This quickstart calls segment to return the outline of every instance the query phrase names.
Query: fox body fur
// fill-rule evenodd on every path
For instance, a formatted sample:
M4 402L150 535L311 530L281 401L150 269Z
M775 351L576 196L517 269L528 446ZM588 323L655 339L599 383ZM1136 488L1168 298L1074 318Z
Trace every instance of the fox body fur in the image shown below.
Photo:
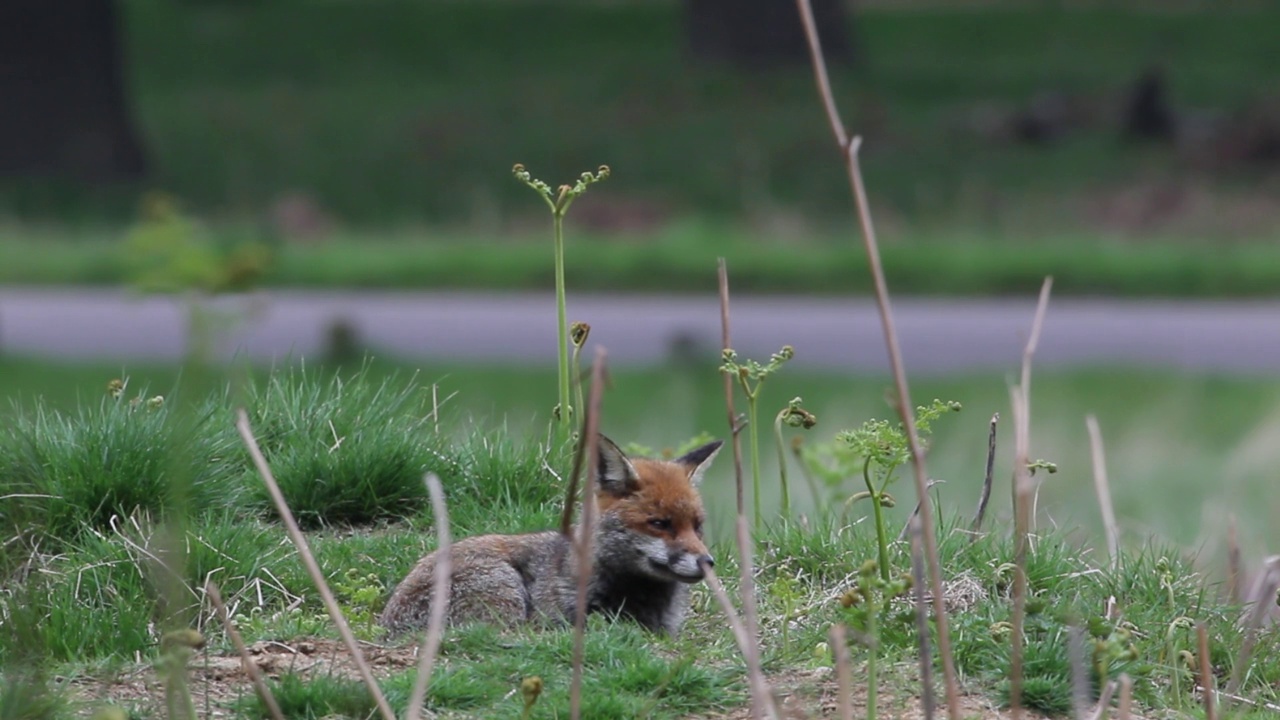
M675 460L631 459L604 436L599 436L599 462L595 494L598 511L593 537L591 573L587 581L587 612L604 612L631 619L650 630L675 635L687 614L689 585L705 578L704 567L714 562L703 540L704 509L696 487L722 444L719 440L702 446ZM574 618L577 596L578 556L572 540L557 530L523 535L487 535L464 539L452 545L451 589L447 617L449 622L490 621L509 623L541 620L564 621ZM392 593L379 621L394 634L426 627L432 602L437 553L424 556Z

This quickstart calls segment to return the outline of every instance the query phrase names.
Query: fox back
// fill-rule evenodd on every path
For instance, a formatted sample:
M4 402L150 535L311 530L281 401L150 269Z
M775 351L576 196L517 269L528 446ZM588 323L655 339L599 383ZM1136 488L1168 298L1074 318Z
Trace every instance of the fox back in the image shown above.
M587 579L587 611L627 617L653 631L676 634L687 614L689 585L702 580L713 560L703 540L704 509L697 488L722 442L710 442L675 460L629 459L613 442L600 435L595 499L599 510L593 536L591 574ZM506 623L542 620L565 622L575 616L578 563L573 541L556 530L524 535L485 535L466 539L453 544L448 618L450 622L491 621ZM426 627L433 598L436 552L422 558L393 592L379 621L394 634Z

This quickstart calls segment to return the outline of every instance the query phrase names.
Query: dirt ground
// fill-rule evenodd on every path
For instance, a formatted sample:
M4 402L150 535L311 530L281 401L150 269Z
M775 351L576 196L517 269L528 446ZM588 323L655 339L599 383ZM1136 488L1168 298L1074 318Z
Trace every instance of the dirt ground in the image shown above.
M265 676L274 679L289 673L360 677L342 642L324 638L289 643L259 642L249 648L253 661ZM190 664L191 690L199 717L231 718L235 704L254 690L238 656L209 653L195 656ZM109 677L78 677L67 681L77 698L86 702L86 715L105 703L138 708L163 708L163 685L151 664L140 664ZM768 680L787 718L835 718L841 715L834 672L825 668L775 675ZM376 675L390 675L417 666L417 646L389 648L366 642L361 648ZM920 698L913 694L906 695L886 689L879 694L879 717L900 720L915 720L925 717ZM977 695L962 695L961 708L964 717L986 720L1006 720L1012 713L996 707L993 700ZM752 713L748 706L730 712L701 716L705 720L748 720ZM865 686L859 687L856 679L852 705L855 718L865 716ZM1046 720L1044 715L1025 713L1028 720ZM461 714L438 715L426 713L424 717L466 717ZM945 716L945 707L939 707L937 717Z

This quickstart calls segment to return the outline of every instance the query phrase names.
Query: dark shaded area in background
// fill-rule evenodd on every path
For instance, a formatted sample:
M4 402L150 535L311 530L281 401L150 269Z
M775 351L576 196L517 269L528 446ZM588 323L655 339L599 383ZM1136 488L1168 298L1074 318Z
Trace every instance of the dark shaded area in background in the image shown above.
M487 237L519 234L540 224L539 209L508 173L515 161L555 184L607 162L615 175L574 212L582 228L614 236L653 234L692 220L737 223L784 237L813 237L826 222L847 222L848 191L825 128L791 0L673 0L646 2L311 3L292 0L153 2L146 0L21 0L0 6L0 107L0 218L119 224L136 219L140 192L164 192L201 220L269 228L279 236L311 241L358 227L449 226ZM865 136L863 160L878 220L890 238L903 231L1006 238L1051 231L1245 238L1271 237L1280 226L1280 98L1274 80L1280 61L1276 7L1188 3L1170 11L1142 3L856 3L816 0L827 53L837 61L832 78L851 128ZM75 183L106 180L88 191Z
M24 179L58 179L99 183L139 180L147 170L146 158L130 113L130 99L126 85L119 9L115 0L8 0L0 5L0 130L0 176Z
M688 44L693 57L702 60L727 61L740 69L757 69L775 67L782 65L806 65L810 62L808 47L794 0L683 0ZM850 21L843 0L812 0L812 6L825 56L833 63L846 63L853 58L853 50L849 30Z

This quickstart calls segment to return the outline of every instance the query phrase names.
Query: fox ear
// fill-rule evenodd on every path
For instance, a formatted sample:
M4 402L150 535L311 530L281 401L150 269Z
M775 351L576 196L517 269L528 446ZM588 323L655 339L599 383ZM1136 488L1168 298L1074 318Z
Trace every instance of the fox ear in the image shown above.
M723 441L716 440L693 450L674 461L688 469L690 482L695 486L699 485L707 469L722 447Z
M624 496L635 492L638 484L638 474L631 462L617 445L602 434L598 434L598 454L597 481L601 491L617 496Z

